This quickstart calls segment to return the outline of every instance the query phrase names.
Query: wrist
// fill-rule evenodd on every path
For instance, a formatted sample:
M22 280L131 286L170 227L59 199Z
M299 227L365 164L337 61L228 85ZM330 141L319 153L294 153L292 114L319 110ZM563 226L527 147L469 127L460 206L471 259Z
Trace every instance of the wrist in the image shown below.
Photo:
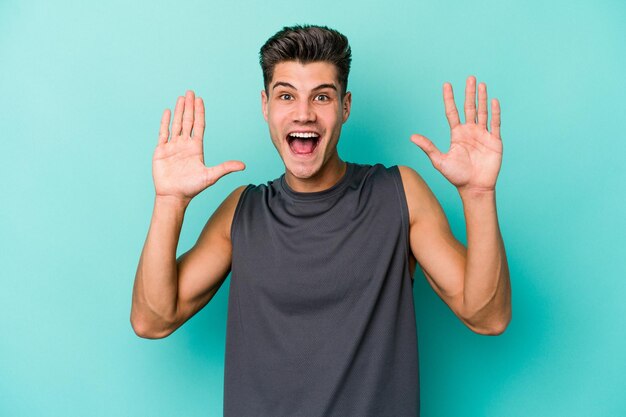
M495 200L495 188L464 187L457 188L462 201L484 201Z
M154 201L155 209L160 208L181 211L185 211L190 202L190 199L181 198L172 196L162 195L155 195L155 203Z

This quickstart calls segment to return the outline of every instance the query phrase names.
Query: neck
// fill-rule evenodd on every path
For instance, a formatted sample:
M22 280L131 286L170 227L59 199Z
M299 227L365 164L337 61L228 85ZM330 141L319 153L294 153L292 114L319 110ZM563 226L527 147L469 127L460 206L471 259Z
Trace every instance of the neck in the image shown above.
M307 178L297 178L290 172L286 170L285 177L288 185L293 191L306 193L323 191L330 188L339 182L345 173L348 165L337 156L337 157L330 160L322 166L318 173L311 177Z

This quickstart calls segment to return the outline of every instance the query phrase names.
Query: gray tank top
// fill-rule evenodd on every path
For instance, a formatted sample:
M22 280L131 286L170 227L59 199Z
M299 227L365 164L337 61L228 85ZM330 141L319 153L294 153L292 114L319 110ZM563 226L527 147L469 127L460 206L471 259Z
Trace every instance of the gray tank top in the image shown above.
M398 167L371 166L348 163L345 175L331 188L320 192L301 193L291 190L283 176L265 185L248 186L242 194L235 213L231 233L233 249L227 325L224 398L224 416L229 417L369 417L419 416L419 386L417 340L412 288L413 281L409 270L408 211Z

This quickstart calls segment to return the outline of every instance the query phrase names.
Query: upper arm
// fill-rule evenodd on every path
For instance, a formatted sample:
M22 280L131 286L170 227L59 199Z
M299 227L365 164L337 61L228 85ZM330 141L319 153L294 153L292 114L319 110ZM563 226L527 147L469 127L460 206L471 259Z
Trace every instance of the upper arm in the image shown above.
M222 203L208 220L194 246L188 251L179 257L177 261L178 283L177 312L177 324L180 325L208 303L217 291L230 271L232 256L232 245L230 231L236 208L245 185L234 190Z
M428 186L423 180L413 169L402 166L399 167L408 206L410 229L409 234L411 251L419 264L431 286L438 295L464 323L468 324L462 316L463 295L466 249L453 235L444 212L438 201Z

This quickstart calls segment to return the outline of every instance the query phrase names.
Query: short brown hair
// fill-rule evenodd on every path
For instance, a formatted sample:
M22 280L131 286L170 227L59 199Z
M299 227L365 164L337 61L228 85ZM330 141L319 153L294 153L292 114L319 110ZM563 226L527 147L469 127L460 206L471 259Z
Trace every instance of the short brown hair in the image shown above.
M346 36L337 31L324 26L306 25L298 25L290 27L285 27L274 35L261 47L259 56L263 74L265 90L268 91L268 84L272 81L275 65L284 61L297 61L303 64L314 62L328 62L334 64L337 69L338 80L340 84L342 96L346 93L351 60L351 49Z

